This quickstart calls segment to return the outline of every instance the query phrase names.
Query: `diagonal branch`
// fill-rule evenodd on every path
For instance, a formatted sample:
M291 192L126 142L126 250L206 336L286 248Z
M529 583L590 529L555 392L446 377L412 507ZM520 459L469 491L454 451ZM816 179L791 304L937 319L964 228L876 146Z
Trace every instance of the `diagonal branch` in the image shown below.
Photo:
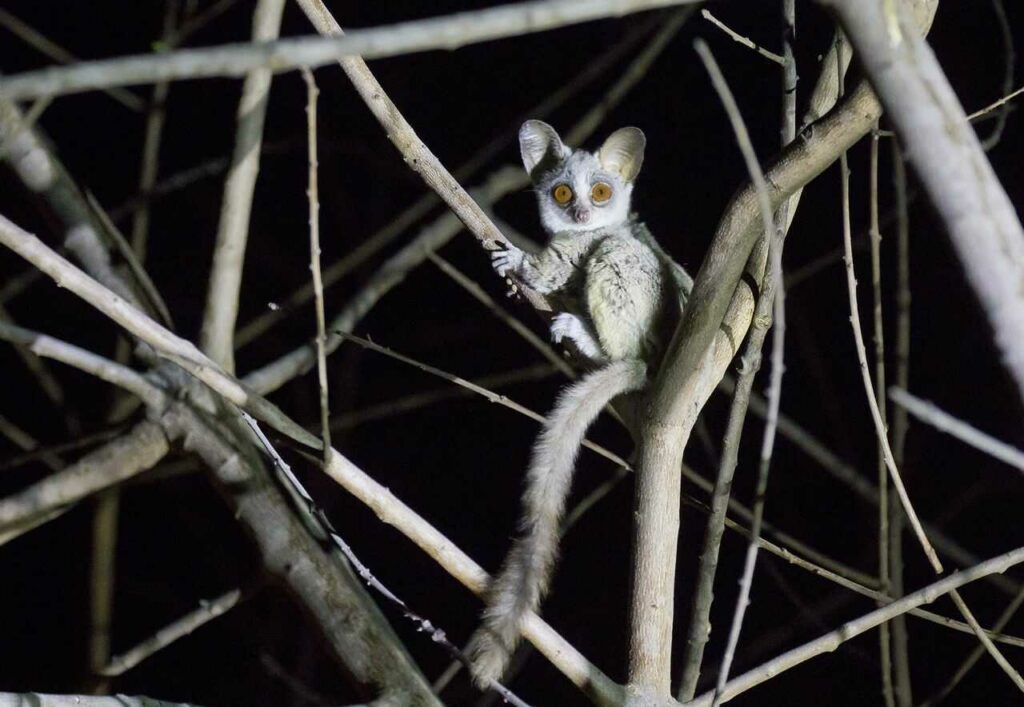
M815 640L793 649L738 677L728 683L723 693L724 702L814 657L834 650L843 643L913 609L933 602L940 597L950 593L962 586L993 573L1001 573L1012 567L1024 562L1024 546L939 580L901 599L849 622ZM689 703L688 707L709 707L712 701L713 693L708 693Z
M163 458L169 450L168 438L159 425L149 421L143 421L136 425L131 432L88 454L77 462L18 493L0 500L0 531L7 531L13 527L30 521L37 515L50 512L118 483L150 468Z
M59 286L67 288L130 332L155 348L158 352L181 366L233 403L251 411L253 415L295 440L308 446L319 448L320 442L263 397L254 394L199 351L192 343L175 335L50 249L38 239L0 215L0 243L16 252L55 280Z

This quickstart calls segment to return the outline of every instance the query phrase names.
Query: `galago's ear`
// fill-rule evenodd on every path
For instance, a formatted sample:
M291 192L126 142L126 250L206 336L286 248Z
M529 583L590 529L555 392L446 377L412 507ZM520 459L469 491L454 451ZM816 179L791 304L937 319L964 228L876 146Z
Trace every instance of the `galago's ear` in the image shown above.
M527 120L519 130L519 140L522 160L527 173L532 176L539 167L543 170L560 162L570 154L571 150L564 144L555 130L545 122L537 120Z
M646 139L642 131L634 127L626 127L616 131L609 136L598 151L598 159L603 168L618 174L627 182L632 182L638 174L643 162Z

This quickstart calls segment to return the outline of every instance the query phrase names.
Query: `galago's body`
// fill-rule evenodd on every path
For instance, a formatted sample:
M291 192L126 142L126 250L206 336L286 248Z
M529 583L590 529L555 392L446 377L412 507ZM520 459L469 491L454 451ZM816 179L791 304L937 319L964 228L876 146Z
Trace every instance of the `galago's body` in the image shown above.
M535 444L527 477L519 536L490 587L482 625L470 643L474 677L482 686L501 676L518 641L524 615L536 609L549 584L556 556L561 523L577 455L587 429L603 408L617 396L645 387L649 366L656 365L692 285L691 278L662 251L645 226L629 214L632 186L642 164L645 138L637 128L624 128L613 133L596 153L566 147L552 127L539 121L527 121L519 132L522 157L537 192L542 224L551 238L545 248L535 255L510 246L491 256L498 275L512 277L567 308L552 319L551 332L555 342L570 341L596 368L562 391Z

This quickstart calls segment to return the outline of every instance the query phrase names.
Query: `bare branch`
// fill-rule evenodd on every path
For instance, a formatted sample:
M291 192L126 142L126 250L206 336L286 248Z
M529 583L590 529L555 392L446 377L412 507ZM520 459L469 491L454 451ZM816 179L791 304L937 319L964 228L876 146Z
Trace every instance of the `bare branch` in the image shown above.
M27 43L54 61L64 64L71 64L79 62L78 58L21 20L0 7L0 24ZM103 91L125 107L135 112L141 112L144 108L144 101L131 92L121 88L115 88Z
M730 452L730 467L735 468L736 451L753 379L760 365L762 347L774 313L781 314L782 252L785 235L785 206L781 223L775 223L766 182L741 114L723 75L706 45L698 40L696 48L727 114L751 180L757 190L758 204L768 250L768 265L754 314L754 322L743 357L743 372L729 420L733 448ZM769 410L762 448L755 499L751 541L748 548L738 596L725 652L717 681L716 695L724 688L735 652L751 590L764 508L769 465L781 394L781 377L782 371L781 348L777 348L777 355L773 361L771 391L769 395ZM784 328L784 317L779 317L779 327L773 334L776 343L781 345Z
M453 577L478 596L482 596L489 580L487 573L447 538L392 494L344 457L332 450L324 469L328 475L376 513L383 522L395 527L438 563ZM591 664L570 644L534 614L528 614L523 627L523 635L554 665L585 693L599 705L621 705L623 700L622 688Z
M922 421L956 438L974 448L1024 472L1024 452L981 431L969 424L945 412L933 403L919 398L896 386L889 388L889 397L897 404Z
M869 76L883 100L911 161L946 226L956 251L985 310L1004 364L1016 383L1020 397L1024 400L1024 294L1019 286L1024 279L1024 231L1007 194L998 181L959 102L927 43L915 33L903 3L894 3L892 16L884 16L882 3L841 0L820 0L822 4L833 9L847 30Z
M336 414L331 421L332 430L341 430L350 429L365 423L399 415L447 400L471 397L473 393L469 390L446 388L415 393L347 413ZM537 364L527 367L480 377L472 382L484 388L494 389L514 383L540 380L550 377L558 370L547 364Z
M965 659L946 684L932 697L921 703L921 707L931 707L945 699L956 687L984 654L986 648L982 645L977 645ZM1004 610L993 626L993 631L1001 631L1014 615L1024 602L1024 589L1023 587L1016 597Z
M169 452L169 442L161 427L153 422L143 421L136 425L131 432L88 454L79 461L23 490L0 501L0 531L6 531L35 517L79 500L104 488L108 488L152 467Z
M319 94L312 71L303 67L302 75L307 87L308 173L309 230L310 238L310 267L313 283L315 299L316 327L317 334L315 338L321 424L321 437L324 451L331 447L330 431L329 396L325 349L326 339L323 286L320 263L319 196L317 170L318 166L317 149L317 98Z
M199 347L228 372L234 373L234 336L255 182L257 178L265 118L272 75L270 68L256 68L248 73L244 82L236 116L236 130L231 167L226 178ZM278 38L285 0L259 0L253 13L252 39L254 43L269 41Z
M190 634L199 628L226 613L242 601L243 593L238 589L233 589L211 600L200 601L199 607L160 629L154 634L127 651L111 658L108 664L99 671L103 676L114 677L121 675L179 639Z
M881 243L882 237L879 222L879 196L878 181L879 159L879 140L877 122L872 131L870 147L869 180L869 223L871 254L871 276L873 303L873 331L875 376L874 381L875 400L885 429L888 430L885 401L885 381L886 377L882 291L881 286ZM878 568L880 589L888 593L890 581L890 537L889 522L891 510L889 500L887 470L884 457L884 452L879 444L876 476L879 498L877 513L878 523ZM888 624L882 624L879 633L880 657L882 680L882 693L887 707L896 707L896 691L893 681L892 641ZM910 686L905 686L900 689L905 692Z
M892 141L893 189L895 193L898 255L896 363L896 385L906 388L909 380L911 309L908 198L904 159L897 141ZM899 707L911 707L913 701L909 657L909 644L905 617L897 617L892 623L893 652L895 657L895 690ZM889 510L890 550L890 591L896 598L904 594L903 539L906 518L890 496ZM903 464L908 423L907 412L897 406L893 413L892 437L894 458L899 468ZM927 531L938 549L948 555L944 537L927 526ZM968 561L963 565L977 564Z
M10 248L51 277L61 286L73 292L136 336L153 346L162 355L168 357L236 405L251 410L255 416L297 441L308 446L319 448L320 442L268 401L247 391L245 387L205 356L190 342L176 336L48 248L38 239L0 215L0 243Z
M181 50L155 55L141 55L103 61L87 62L64 68L52 68L12 75L0 81L0 93L13 101L45 95L59 95L103 88L168 80L241 76L255 69L266 67L278 71L307 67L316 68L346 57L381 58L434 49L452 49L479 42L537 32L613 16L619 16L698 0L549 0L521 3L355 31L345 37L292 39L258 44L237 44L208 49ZM314 7L301 0L306 10ZM316 21L323 21L326 16L321 14Z
M147 107L141 161L138 192L142 194L149 193L156 181L158 173L160 150L166 117L166 106L170 85L169 81L161 81L153 85ZM140 264L146 261L150 219L150 202L142 201L132 214L131 237L131 249ZM163 27L159 41L168 46L172 44L178 17L179 3L175 0L166 0L164 4Z
M747 37L736 32L723 23L708 10L702 8L701 16L714 25L735 41L752 50L779 65L784 65L785 61L783 57L767 50L755 43Z
M493 298L481 287L467 276L444 259L435 253L428 253L428 257L438 268L489 310L498 318L528 343L561 372L572 379L576 376L575 371L550 345L495 302Z
M203 418L183 403L171 406L159 420L172 437L181 439L186 449L198 455L213 476L238 521L255 544L262 563L269 574L284 585L311 616L335 659L359 682L377 689L377 698L384 704L408 704L439 705L423 676L349 566L329 551L312 531L317 524L306 508L286 500L256 456L257 450L251 447L240 449L231 442L238 433L226 436L222 426L209 427ZM244 423L238 418L232 421L245 433Z
M136 395L151 408L158 410L164 406L166 399L163 392L140 374L121 364L50 336L0 321L0 339L17 345L26 347L36 355L60 361L128 391Z

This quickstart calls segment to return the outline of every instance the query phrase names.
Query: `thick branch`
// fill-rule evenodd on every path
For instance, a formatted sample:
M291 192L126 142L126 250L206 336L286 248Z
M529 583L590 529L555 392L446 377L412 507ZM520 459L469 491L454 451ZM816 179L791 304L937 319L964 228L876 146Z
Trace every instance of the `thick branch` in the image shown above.
M752 251L761 234L756 190L749 183L730 201L694 284L687 307L650 393L639 451L638 500L646 487L649 504L644 510L634 543L657 544L659 558L651 560L651 582L637 583L633 603L634 611L671 613L674 590L675 546L678 529L679 486L678 471L689 436L701 408L720 379L748 325L754 296L747 284L739 284L744 268L754 264L752 275L761 282ZM868 85L864 82L835 109L776 158L766 173L773 210L837 159L839 155L867 133L881 113L881 107ZM668 658L671 654L671 631L664 631L643 643L631 646L631 683L636 701L659 699L669 694ZM935 0L915 0L922 26L929 26ZM737 316L741 303L743 317ZM664 618L652 622L664 624Z
M229 444L219 431L206 425L200 417L184 405L174 405L160 420L173 436L181 437L187 450L196 453L206 464L241 525L255 543L267 572L290 590L298 602L311 616L338 661L345 666L357 681L377 688L379 704L439 705L422 674L346 562L334 556L312 536L290 507L288 502L272 481L251 447L240 449Z

